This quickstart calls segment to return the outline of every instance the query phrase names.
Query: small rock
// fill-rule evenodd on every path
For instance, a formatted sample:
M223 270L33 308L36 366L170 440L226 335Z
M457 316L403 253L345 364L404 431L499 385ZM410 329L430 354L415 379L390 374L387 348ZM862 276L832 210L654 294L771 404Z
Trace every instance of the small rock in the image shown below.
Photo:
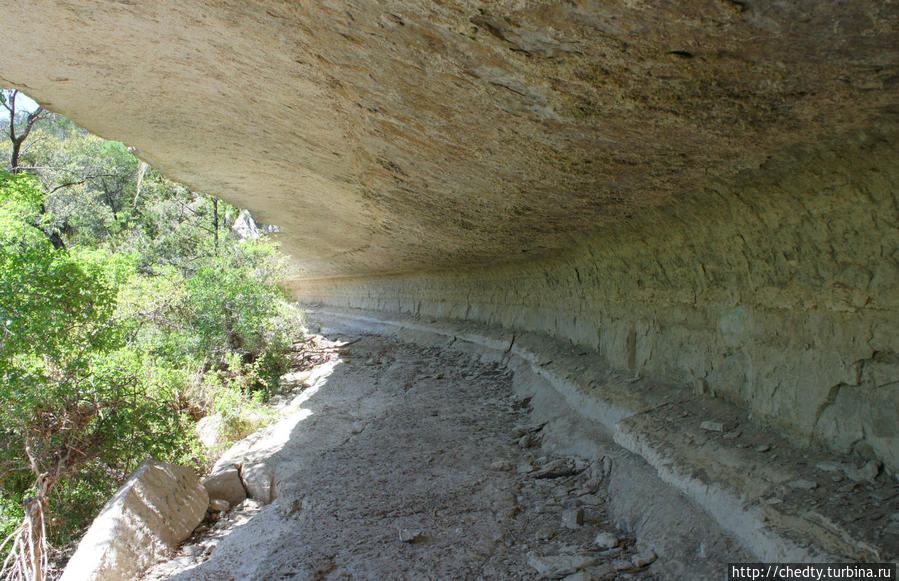
M540 541L548 541L555 537L558 534L556 530L548 527L546 528L540 529L537 533L535 538Z
M582 508L573 509L564 511L562 517L563 525L569 529L575 530L581 527L584 521L584 512Z
M606 532L602 532L597 535L594 540L594 545L601 549L610 549L616 547L620 542L617 536L611 533Z
M573 460L568 458L564 458L552 461L536 472L533 476L538 479L551 479L574 475L580 473L585 468L579 468Z
M656 554L653 550L648 550L637 554L632 560L635 566L639 568L645 567L654 562L658 558Z
M216 512L222 512L226 511L231 507L230 503L226 500L218 498L214 498L210 500L209 509Z
M818 483L816 482L804 479L799 479L788 482L787 485L791 488L805 490L810 490L814 489L818 487Z
M489 469L496 471L510 471L514 468L511 462L507 460L498 460L489 465Z
M571 555L539 556L532 552L527 555L529 565L538 571L539 574L550 579L559 579L573 574L582 569L595 565L598 561L595 557L584 555Z
M700 424L700 428L707 431L720 432L727 432L733 429L734 426L731 424L726 422L713 420L705 420Z
M532 463L526 462L522 462L516 469L518 473L523 474L529 473L535 470L535 468Z
M616 559L611 562L611 566L613 567L615 571L625 571L635 568L632 562L626 559Z
M204 481L204 485L210 498L220 498L226 500L232 505L236 505L243 501L247 497L246 490L242 481L240 471L236 465L225 462L217 465L213 468L212 472Z
M561 511L561 507L557 504L553 503L547 504L538 504L534 506L534 511L538 514L554 513Z
M527 433L521 437L518 442L519 447L525 449L534 447L537 443L534 434L530 433Z
M820 462L816 464L816 468L823 471L828 472L839 472L842 468L842 464L835 462L831 462Z
M780 504L783 503L783 499L776 497L772 497L766 500L767 504L772 505Z
M882 466L881 462L872 459L859 469L851 465L844 465L843 470L846 475L853 480L858 481L874 481L879 474Z
M770 451L771 447L767 444L763 444L756 447L755 450L756 452L763 453Z
M423 539L424 538L423 531L416 529L399 529L399 538L401 542L408 543L414 543Z
M725 433L722 437L725 439L734 439L738 438L742 435L742 431L740 430L736 430Z
M815 465L817 469L827 472L842 472L849 478L855 481L874 481L880 472L882 467L881 461L871 460L859 468L850 463L836 462L832 461L820 462Z

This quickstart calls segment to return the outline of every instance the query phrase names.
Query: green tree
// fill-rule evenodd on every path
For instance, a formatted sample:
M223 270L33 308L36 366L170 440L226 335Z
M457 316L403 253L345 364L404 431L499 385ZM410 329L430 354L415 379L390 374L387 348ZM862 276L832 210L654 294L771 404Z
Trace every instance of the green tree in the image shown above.
M46 112L41 106L31 112L25 112L17 108L17 100L20 94L17 90L1 89L0 94L0 104L8 111L8 123L7 130L11 144L10 153L10 167L13 174L19 173L19 159L23 143L29 136L35 125Z
M47 554L45 513L54 490L90 463L121 467L129 452L143 454L167 440L173 411L177 417L177 402L161 386L166 382L149 376L146 356L133 346L128 327L116 318L117 294L134 270L135 257L98 250L74 251L55 248L40 231L30 224L40 211L43 195L33 177L0 172L0 387L0 425L4 431L0 454L4 490L21 493L25 518L12 538L23 558L17 565L28 570L32 579L41 579L46 568ZM23 490L22 472L28 473L33 481Z
M136 159L124 144L98 139L59 115L45 112L35 117L26 135L17 128L16 172L0 170L0 534L0 576L41 579L47 569L48 538L57 544L71 541L109 495L143 457L199 464L206 460L195 443L194 422L205 414L227 410L232 437L240 437L255 425L234 410L259 408L286 369L291 345L300 339L298 311L287 304L276 284L284 274L284 261L272 242L242 241L226 233L238 210L169 180ZM11 153L13 140L1 141L0 154ZM29 122L17 111L8 123Z

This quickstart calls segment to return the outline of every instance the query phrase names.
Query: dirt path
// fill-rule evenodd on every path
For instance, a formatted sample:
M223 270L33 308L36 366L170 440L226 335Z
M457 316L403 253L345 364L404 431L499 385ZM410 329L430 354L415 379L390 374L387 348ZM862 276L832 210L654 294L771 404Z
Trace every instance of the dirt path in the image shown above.
M148 578L201 579L534 579L572 575L571 579L654 579L651 554L636 554L635 542L606 519L601 465L590 465L576 460L542 456L539 445L540 428L529 423L527 402L513 395L509 373L501 365L481 363L470 355L401 343L383 336L344 334L342 340L360 339L335 367L325 384L304 403L301 416L283 449L279 450L274 485L278 498L264 508L250 501L225 514L216 528L181 549L180 556L156 568ZM604 549L593 544L598 533L607 533L608 544L620 540L616 548Z

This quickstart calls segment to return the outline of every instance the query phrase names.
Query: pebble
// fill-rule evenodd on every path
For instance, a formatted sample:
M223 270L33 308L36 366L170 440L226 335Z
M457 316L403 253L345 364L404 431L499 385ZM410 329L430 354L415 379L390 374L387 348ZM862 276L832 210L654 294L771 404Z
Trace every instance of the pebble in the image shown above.
M787 483L787 487L788 486L795 489L807 490L811 490L818 487L818 483L816 482L804 479L797 479Z
M584 513L583 509L579 508L563 511L562 520L564 526L569 529L575 530L581 527L584 522Z
M527 555L529 565L538 571L539 574L545 577L556 579L571 575L582 569L595 565L598 561L595 557L584 555L569 555L539 556L532 552Z
M624 571L635 568L632 562L626 559L616 559L611 562L611 566L617 571Z
M854 481L874 481L880 472L882 464L878 461L873 460L868 462L860 468L848 463L837 462L829 461L816 463L816 468L823 471L828 472L837 473L841 472Z
M770 445L764 444L756 447L755 450L757 452L762 453L770 451L771 448Z
M617 536L611 533L606 532L602 532L597 535L594 540L594 545L602 549L610 549L615 547L619 545L619 540Z
M496 471L510 471L514 468L511 462L507 460L498 460L489 465L489 469Z
M654 562L658 558L655 552L651 550L646 551L642 552L633 557L633 562L636 567L641 568L646 566Z
M399 529L399 537L400 541L407 543L413 543L423 539L423 531L416 529Z
M230 507L230 503L226 500L217 498L210 500L209 506L210 510L217 512L222 512L227 511Z
M705 420L700 424L700 428L707 431L720 432L727 432L733 429L733 425L725 422L713 420Z

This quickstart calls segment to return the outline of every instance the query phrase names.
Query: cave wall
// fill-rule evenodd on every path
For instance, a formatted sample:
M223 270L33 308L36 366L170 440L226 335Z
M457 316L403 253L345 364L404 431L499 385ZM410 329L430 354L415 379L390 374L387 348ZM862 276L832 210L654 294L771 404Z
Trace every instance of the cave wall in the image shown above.
M572 240L572 249L554 258L492 267L371 277L296 280L289 285L296 298L309 302L477 321L548 334L600 352L612 367L671 382L745 405L756 418L801 442L882 459L893 472L899 467L899 232L899 172L895 129L885 126L879 131L843 135L820 147L797 148L779 153L758 169L744 172L734 181L695 192L677 206L659 209L627 223Z

